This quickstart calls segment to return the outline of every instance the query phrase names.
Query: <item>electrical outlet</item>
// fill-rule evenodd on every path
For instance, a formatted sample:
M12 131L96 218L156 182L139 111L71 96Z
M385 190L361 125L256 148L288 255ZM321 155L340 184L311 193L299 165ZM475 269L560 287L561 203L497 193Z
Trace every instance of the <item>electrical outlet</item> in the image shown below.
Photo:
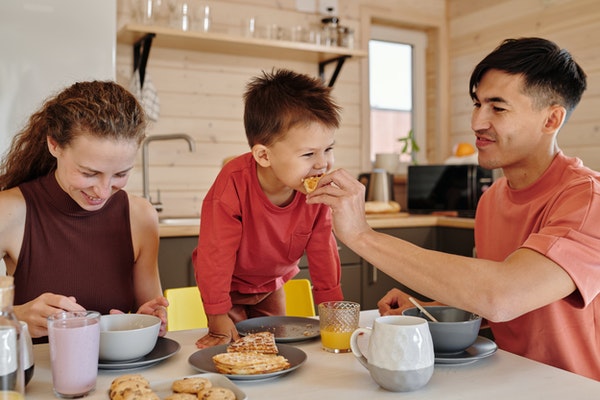
M329 15L330 13L329 8L333 9L332 14L336 16L338 16L339 12L338 4L338 0L317 0L319 1L319 5L318 10L320 14L325 15Z

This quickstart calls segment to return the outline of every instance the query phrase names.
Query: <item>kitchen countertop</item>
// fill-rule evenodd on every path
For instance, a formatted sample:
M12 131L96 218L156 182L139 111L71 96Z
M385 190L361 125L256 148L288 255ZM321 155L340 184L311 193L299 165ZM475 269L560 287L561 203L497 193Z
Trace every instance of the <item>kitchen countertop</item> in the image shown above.
M488 357L470 360L460 364L436 364L433 376L426 386L414 392L396 393L383 390L372 380L368 372L355 358L352 353L336 354L322 351L319 339L288 344L303 351L307 356L306 362L299 368L285 375L270 379L253 381L233 381L247 396L248 400L275 399L302 400L306 399L351 400L367 399L458 400L504 399L519 400L542 399L546 400L581 399L597 399L600 392L600 382L589 379L500 350ZM173 356L155 365L133 370L100 370L95 391L84 399L91 400L107 400L110 382L119 375L139 372L153 383L164 382L168 388L174 379L200 373L189 364L188 358L197 351L195 341L206 333L206 328L197 330L168 332L167 337L178 342L182 348ZM56 399L53 393L48 344L34 345L35 370L32 381L28 385L26 395L28 400ZM360 326L369 327L378 315L378 310L361 311Z
M367 216L368 223L371 227L376 229L389 228L403 228L437 226L471 229L474 227L474 219L433 215L410 215L407 213L396 213L394 214L371 214ZM199 218L170 218L173 223L160 223L159 228L160 237L175 237L198 236L199 232ZM177 221L179 219L181 223Z

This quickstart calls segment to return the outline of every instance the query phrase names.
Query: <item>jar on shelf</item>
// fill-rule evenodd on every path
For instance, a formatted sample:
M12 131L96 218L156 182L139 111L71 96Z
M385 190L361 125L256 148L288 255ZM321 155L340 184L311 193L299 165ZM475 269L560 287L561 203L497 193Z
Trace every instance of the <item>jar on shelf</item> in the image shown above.
M351 28L344 26L339 26L338 29L338 45L349 49L353 49L354 47L354 30Z
M322 27L321 44L327 46L338 46L338 30L339 18L334 16L330 16L322 19L321 21Z

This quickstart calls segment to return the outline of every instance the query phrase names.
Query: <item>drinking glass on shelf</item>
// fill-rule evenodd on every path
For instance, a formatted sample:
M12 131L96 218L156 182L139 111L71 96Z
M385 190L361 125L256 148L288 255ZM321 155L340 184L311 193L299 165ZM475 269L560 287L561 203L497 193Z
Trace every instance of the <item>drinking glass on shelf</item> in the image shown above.
M296 26L292 26L290 29L290 40L296 42L303 42L307 41L307 37L306 39L307 34L306 29L302 26L298 25Z
M161 0L131 0L130 3L134 20L142 24L152 25L156 23L158 17L159 11L161 4Z
M184 31L191 31L197 23L196 12L197 14L197 5L195 1L191 0L168 0L168 5L170 25L174 28L183 30Z
M256 37L257 35L256 18L254 17L249 17L243 21L243 36L246 37Z
M205 7L204 5L202 12L202 16L200 30L204 32L208 32L211 28L211 20L212 22L211 11L210 6L206 5Z

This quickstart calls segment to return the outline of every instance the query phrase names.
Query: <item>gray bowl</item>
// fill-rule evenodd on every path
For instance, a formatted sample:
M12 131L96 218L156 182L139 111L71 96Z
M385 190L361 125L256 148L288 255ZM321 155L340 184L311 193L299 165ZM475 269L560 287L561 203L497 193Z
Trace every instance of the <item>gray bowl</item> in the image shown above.
M431 322L422 312L416 308L407 309L403 311L403 315L416 316L424 318L428 321L429 327L433 342L435 353L458 353L463 351L472 345L476 340L478 336L481 323L481 317L475 315L470 312L447 306L426 306L425 308L430 314L436 318L439 322Z

